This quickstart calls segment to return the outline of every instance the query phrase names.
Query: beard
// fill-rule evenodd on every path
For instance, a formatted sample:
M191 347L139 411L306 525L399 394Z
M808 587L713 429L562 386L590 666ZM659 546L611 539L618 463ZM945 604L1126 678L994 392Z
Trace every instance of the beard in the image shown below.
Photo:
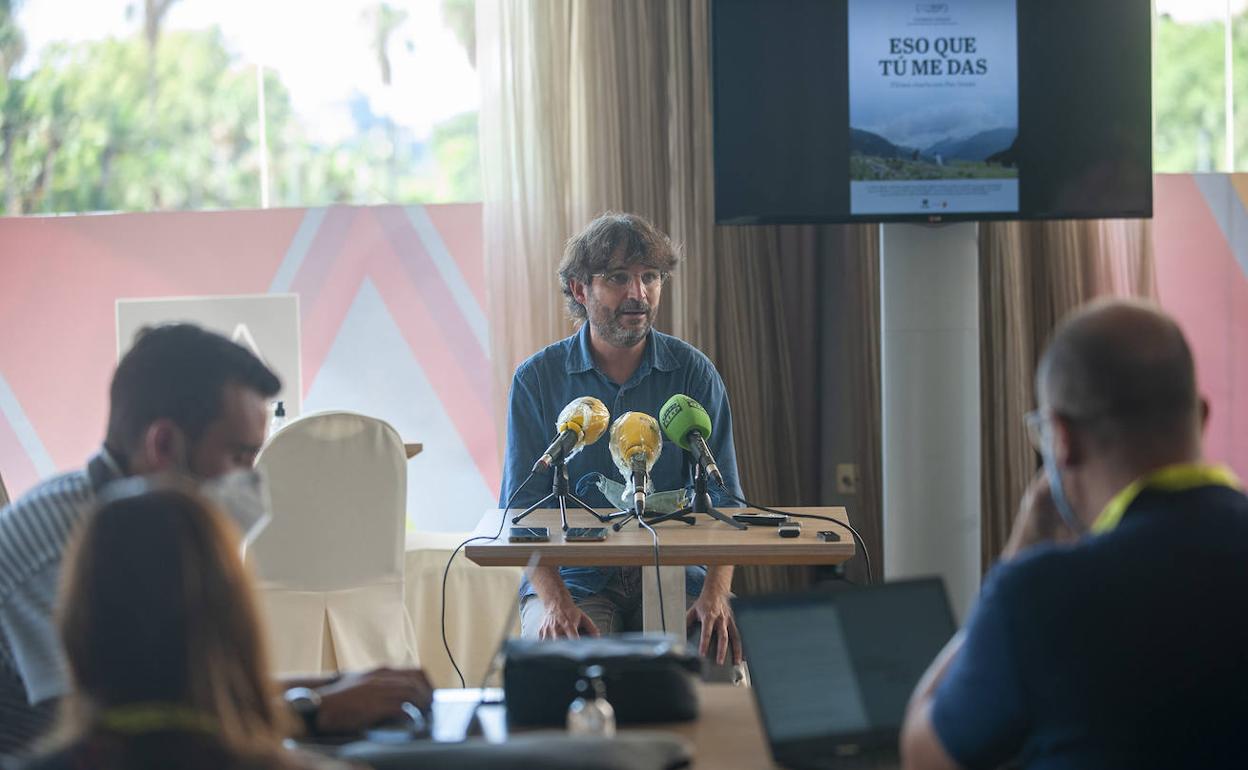
M655 308L647 303L625 298L615 310L593 300L587 309L591 325L602 338L614 347L630 348L644 340L652 325L655 312ZM633 315L639 311L643 315Z

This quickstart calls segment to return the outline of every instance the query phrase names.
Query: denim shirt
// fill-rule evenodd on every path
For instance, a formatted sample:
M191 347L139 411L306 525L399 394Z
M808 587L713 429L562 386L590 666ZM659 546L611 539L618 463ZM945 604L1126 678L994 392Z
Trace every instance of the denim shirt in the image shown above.
M596 367L591 354L588 323L576 333L536 353L518 367L511 386L506 450L499 506L503 507L555 435L555 422L562 409L575 398L592 395L605 403L613 419L627 411L643 412L657 418L660 408L673 395L683 393L700 402L710 415L712 430L708 443L730 491L741 498L729 403L721 377L705 354L677 338L651 329L639 367L625 384L619 386ZM655 492L693 487L691 456L665 437L658 459L650 473ZM595 443L583 449L566 464L573 490L581 479L595 471L617 481L622 479L611 458L606 434ZM559 571L573 598L580 600L601 592L615 568L563 567ZM551 473L538 473L516 495L511 507L524 509L546 496L551 490ZM701 593L706 567L686 567L686 592L692 596ZM710 491L715 507L733 507L738 505L713 484ZM581 498L594 507L610 505L596 489ZM580 522L589 515L569 510L570 524L584 526L595 522ZM536 593L526 578L521 585L522 597Z

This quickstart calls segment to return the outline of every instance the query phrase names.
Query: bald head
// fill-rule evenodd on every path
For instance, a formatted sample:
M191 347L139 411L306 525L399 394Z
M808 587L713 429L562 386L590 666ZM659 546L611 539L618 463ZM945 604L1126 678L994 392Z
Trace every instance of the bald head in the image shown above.
M1105 449L1153 453L1168 446L1184 451L1199 447L1201 406L1196 392L1193 359L1178 324L1152 304L1131 300L1098 300L1073 313L1060 324L1038 367L1036 384L1039 401L1097 439Z

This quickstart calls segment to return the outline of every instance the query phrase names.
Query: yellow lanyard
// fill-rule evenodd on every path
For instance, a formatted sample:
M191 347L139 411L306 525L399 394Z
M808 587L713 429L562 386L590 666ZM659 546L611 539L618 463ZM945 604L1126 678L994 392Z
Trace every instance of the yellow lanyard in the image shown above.
M146 702L113 707L103 710L99 716L99 724L106 729L122 734L135 735L168 730L213 734L217 732L217 720L205 713L180 704L157 702Z
M1220 486L1243 490L1242 486L1235 474L1227 466L1196 463L1184 463L1164 467L1141 477L1124 488L1112 498L1099 515L1092 527L1092 532L1097 534L1110 531L1118 525L1129 506L1146 488L1169 492L1177 492L1207 486Z

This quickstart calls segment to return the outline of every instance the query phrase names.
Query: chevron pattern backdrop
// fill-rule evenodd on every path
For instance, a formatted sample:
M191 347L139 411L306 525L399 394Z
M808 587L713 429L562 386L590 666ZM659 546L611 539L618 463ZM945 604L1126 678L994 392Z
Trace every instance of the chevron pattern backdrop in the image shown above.
M1196 362L1199 388L1211 402L1211 414L1205 437L1205 453L1209 459L1230 464L1242 479L1248 480L1248 174L1205 174L1197 175L1159 175L1155 177L1154 242L1160 303L1176 316L1188 336Z
M409 463L409 517L413 526L429 530L470 530L481 511L495 504L500 475L490 397L480 204L361 207L0 219L0 471L14 497L48 474L80 466L102 439L107 410L107 389L116 354L114 305L117 298L295 292L300 296L303 410L348 409L387 419L407 441L422 442L426 451Z
M15 497L47 474L80 466L103 437L109 376L115 363L114 305L116 298L294 292L300 294L303 410L348 409L388 419L406 440L422 442L426 451L409 464L409 520L426 530L464 530L473 527L478 512L495 504L500 475L491 404L480 204L458 204L0 219L0 472ZM1205 451L1248 479L1248 175L1163 175L1156 177L1154 242L1162 304L1178 317L1192 340L1201 388L1213 404Z

